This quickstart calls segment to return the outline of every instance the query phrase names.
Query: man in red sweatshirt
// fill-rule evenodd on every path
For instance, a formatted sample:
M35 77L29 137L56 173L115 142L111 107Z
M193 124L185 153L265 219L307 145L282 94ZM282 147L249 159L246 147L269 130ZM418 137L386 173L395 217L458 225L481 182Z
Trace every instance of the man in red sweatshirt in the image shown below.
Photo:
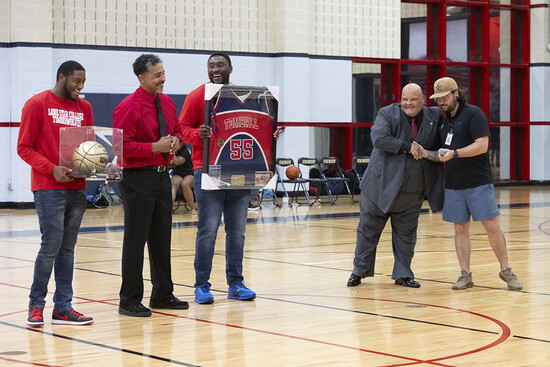
M209 281L211 273L217 233L223 213L226 236L226 277L228 285L228 298L244 301L249 301L255 299L256 293L245 286L242 272L243 268L243 256L248 205L252 190L205 190L201 188L204 139L213 136L212 128L204 124L205 105L204 101L205 83L191 92L186 98L179 117L184 141L188 142L193 145L192 158L194 170L194 190L197 201L198 211L198 225L197 230L195 260L194 264L196 273L195 288L195 301L199 304L210 304L214 302L214 298L210 290L211 285ZM220 84L229 84L230 75L233 70L230 57L225 52L217 51L210 55L207 62L207 71L210 82Z
M85 69L77 61L66 61L58 68L55 86L30 98L23 107L17 149L19 156L31 166L31 184L42 237L42 242L35 262L33 282L31 287L27 325L33 327L44 326L43 313L48 284L53 268L56 287L53 299L54 305L52 317L52 324L86 325L93 323L93 319L74 310L71 303L73 294L72 284L74 264L74 251L78 233L86 207L85 178L70 178L70 168L58 165L59 157L59 128L70 126L93 126L93 115L90 103L79 98L79 93L83 89L86 78Z

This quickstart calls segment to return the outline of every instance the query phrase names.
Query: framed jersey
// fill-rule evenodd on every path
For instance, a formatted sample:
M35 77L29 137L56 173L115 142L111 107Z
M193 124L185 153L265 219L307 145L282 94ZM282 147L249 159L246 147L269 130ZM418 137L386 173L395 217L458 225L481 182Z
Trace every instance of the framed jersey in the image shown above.
M214 84L206 84L205 89L205 125L212 127L212 136L204 141L202 188L207 190L234 189L275 188L276 180L275 173L276 141L274 134L277 128L278 92L278 87L260 87Z

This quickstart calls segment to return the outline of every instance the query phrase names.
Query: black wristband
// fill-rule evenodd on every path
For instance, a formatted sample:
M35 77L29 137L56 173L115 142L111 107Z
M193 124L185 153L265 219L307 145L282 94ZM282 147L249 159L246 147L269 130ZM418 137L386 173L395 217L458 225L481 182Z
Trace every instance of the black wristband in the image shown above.
M458 153L457 149L454 149L454 153L453 158L458 158Z

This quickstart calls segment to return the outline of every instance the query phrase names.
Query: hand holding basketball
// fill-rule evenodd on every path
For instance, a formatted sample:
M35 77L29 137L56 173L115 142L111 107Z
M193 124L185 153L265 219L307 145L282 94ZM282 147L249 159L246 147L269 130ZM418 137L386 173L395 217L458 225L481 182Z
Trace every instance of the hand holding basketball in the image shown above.
M296 179L299 177L300 173L299 169L297 166L291 165L289 166L288 166L285 172L286 175L288 179Z
M63 166L54 166L52 169L52 174L56 180L56 181L61 182L69 182L74 180L70 176L73 170Z

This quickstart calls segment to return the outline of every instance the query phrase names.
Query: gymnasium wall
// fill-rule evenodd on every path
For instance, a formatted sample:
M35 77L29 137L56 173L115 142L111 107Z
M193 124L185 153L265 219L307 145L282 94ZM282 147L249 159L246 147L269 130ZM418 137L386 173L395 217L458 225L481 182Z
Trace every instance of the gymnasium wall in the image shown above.
M351 56L395 58L399 56L400 2L395 0L344 1L318 0L198 0L192 1L162 0L156 1L140 0L3 0L3 7L10 23L10 37L0 42L49 42L57 44L183 49L188 50L210 50L221 49L239 52L272 53L298 53L328 56Z
M193 89L207 81L206 60L212 50L223 49L231 54L234 67L231 82L245 85L277 85L281 87L279 121L351 122L351 56L396 58L399 52L399 1L370 1L364 4L328 1L214 0L186 2L173 0L159 1L55 0L7 0L0 4L0 60L8 67L0 69L0 171L5 172L0 179L0 204L32 202L30 187L30 167L17 156L16 145L21 110L26 100L34 94L53 87L57 66L67 59L78 60L86 68L87 76L83 97L88 93L96 115L97 124L105 126L112 107L108 101L114 101L134 91L139 85L130 65L142 52L154 52L163 59L167 77L165 92L180 101ZM278 155L295 158L308 155L318 156L328 153L328 143L322 142L313 128L288 128L278 141Z
M531 10L531 37L530 41L531 45L531 52L530 57L531 61L530 76L530 120L534 122L550 122L550 10L548 0L533 0L531 4L546 4L548 7L536 7ZM550 154L550 126L530 126L530 179L536 181L548 181L550 178Z
M166 93L181 99L194 88L206 81L206 57L213 50L222 49L230 53L235 67L231 79L236 84L279 85L281 89L279 120L289 122L348 122L352 120L352 73L365 71L352 69L351 57L400 58L400 13L414 14L419 8L393 0L344 1L314 0L207 0L203 1L157 0L2 0L0 4L0 61L5 67L0 69L0 171L0 205L33 201L30 189L30 168L16 155L16 142L22 106L32 94L51 88L55 82L55 71L60 63L68 59L76 59L87 68L87 81L83 93L91 93L98 100L131 93L137 88L137 81L131 70L132 61L142 52L155 52L163 58L167 74ZM546 49L550 35L548 9L541 7L531 10L532 29L538 30L531 33L531 120L536 121L550 121L550 53ZM326 137L319 138L319 129L296 127L287 129L278 143L278 155L295 158L305 155L321 156L329 151ZM531 179L549 181L550 175L550 133L549 126L532 126L531 131ZM98 116L103 121L106 105L93 101ZM531 3L546 3L540 0Z

